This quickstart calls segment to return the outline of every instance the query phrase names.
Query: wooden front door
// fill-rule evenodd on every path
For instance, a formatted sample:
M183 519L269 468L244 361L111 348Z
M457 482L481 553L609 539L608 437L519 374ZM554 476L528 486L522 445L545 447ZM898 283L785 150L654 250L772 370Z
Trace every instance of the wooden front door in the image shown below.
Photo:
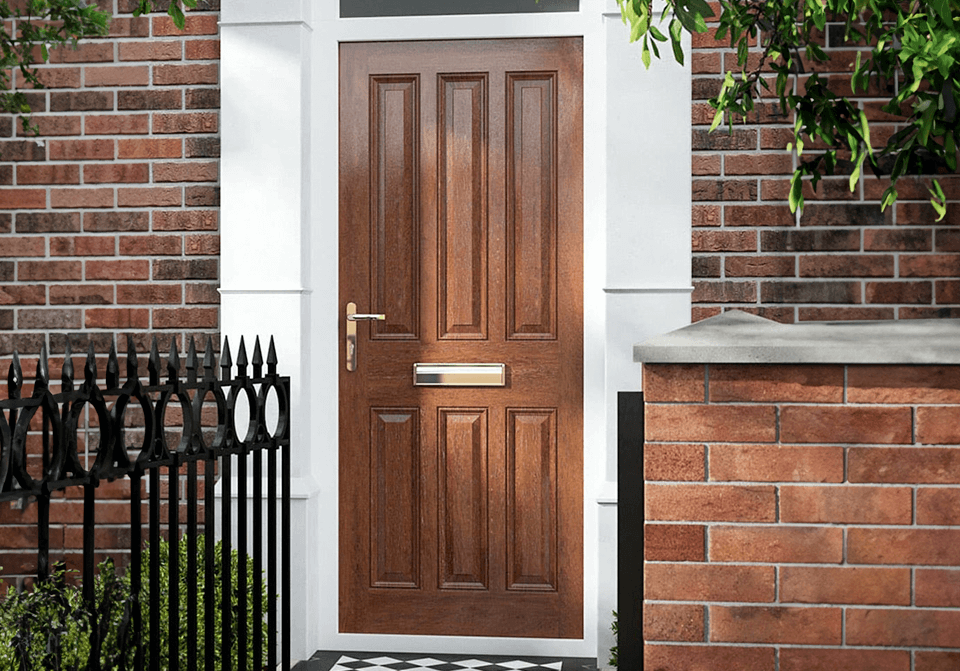
M582 39L549 39L343 44L340 50L340 474L340 628L342 632L568 638L582 637L582 332ZM415 363L504 363L503 386L415 386ZM359 313L384 313L384 321L356 322L355 371L348 370L345 312L352 302Z

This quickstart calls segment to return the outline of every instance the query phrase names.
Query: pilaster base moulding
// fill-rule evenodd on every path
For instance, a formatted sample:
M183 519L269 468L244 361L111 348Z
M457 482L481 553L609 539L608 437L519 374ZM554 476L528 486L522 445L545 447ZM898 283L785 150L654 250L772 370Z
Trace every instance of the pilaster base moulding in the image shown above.
M635 288L613 287L604 287L603 292L609 294L670 294L674 293L678 294L693 293L693 286L685 286L683 287L649 287Z

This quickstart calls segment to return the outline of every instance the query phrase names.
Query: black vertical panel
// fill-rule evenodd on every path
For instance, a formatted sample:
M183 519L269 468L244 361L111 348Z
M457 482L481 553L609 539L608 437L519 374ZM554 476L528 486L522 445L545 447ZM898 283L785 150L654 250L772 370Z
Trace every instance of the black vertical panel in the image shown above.
M543 13L579 11L579 0L510 0L340 0L340 17L345 18L431 15L488 14L505 13Z
M618 392L618 640L619 668L630 671L643 670L643 633L642 629L644 530L644 487L643 464L644 425L642 392Z

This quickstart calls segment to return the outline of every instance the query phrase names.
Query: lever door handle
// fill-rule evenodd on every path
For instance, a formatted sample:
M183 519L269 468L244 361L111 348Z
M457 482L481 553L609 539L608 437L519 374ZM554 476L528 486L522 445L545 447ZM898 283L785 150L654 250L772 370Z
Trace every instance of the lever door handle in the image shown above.
M356 322L361 321L382 321L386 320L386 315L382 314L364 314L356 312L356 304L353 302L349 302L346 307L346 367L347 371L352 372L356 370L357 364L357 329Z

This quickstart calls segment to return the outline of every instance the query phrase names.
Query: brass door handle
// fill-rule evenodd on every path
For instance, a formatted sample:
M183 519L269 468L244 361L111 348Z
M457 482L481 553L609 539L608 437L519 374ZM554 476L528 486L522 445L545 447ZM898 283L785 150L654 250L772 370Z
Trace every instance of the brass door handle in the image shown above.
M352 372L356 370L357 362L357 331L356 322L361 321L382 321L386 319L386 315L382 314L364 314L356 312L356 304L353 302L349 302L346 307L346 370Z

